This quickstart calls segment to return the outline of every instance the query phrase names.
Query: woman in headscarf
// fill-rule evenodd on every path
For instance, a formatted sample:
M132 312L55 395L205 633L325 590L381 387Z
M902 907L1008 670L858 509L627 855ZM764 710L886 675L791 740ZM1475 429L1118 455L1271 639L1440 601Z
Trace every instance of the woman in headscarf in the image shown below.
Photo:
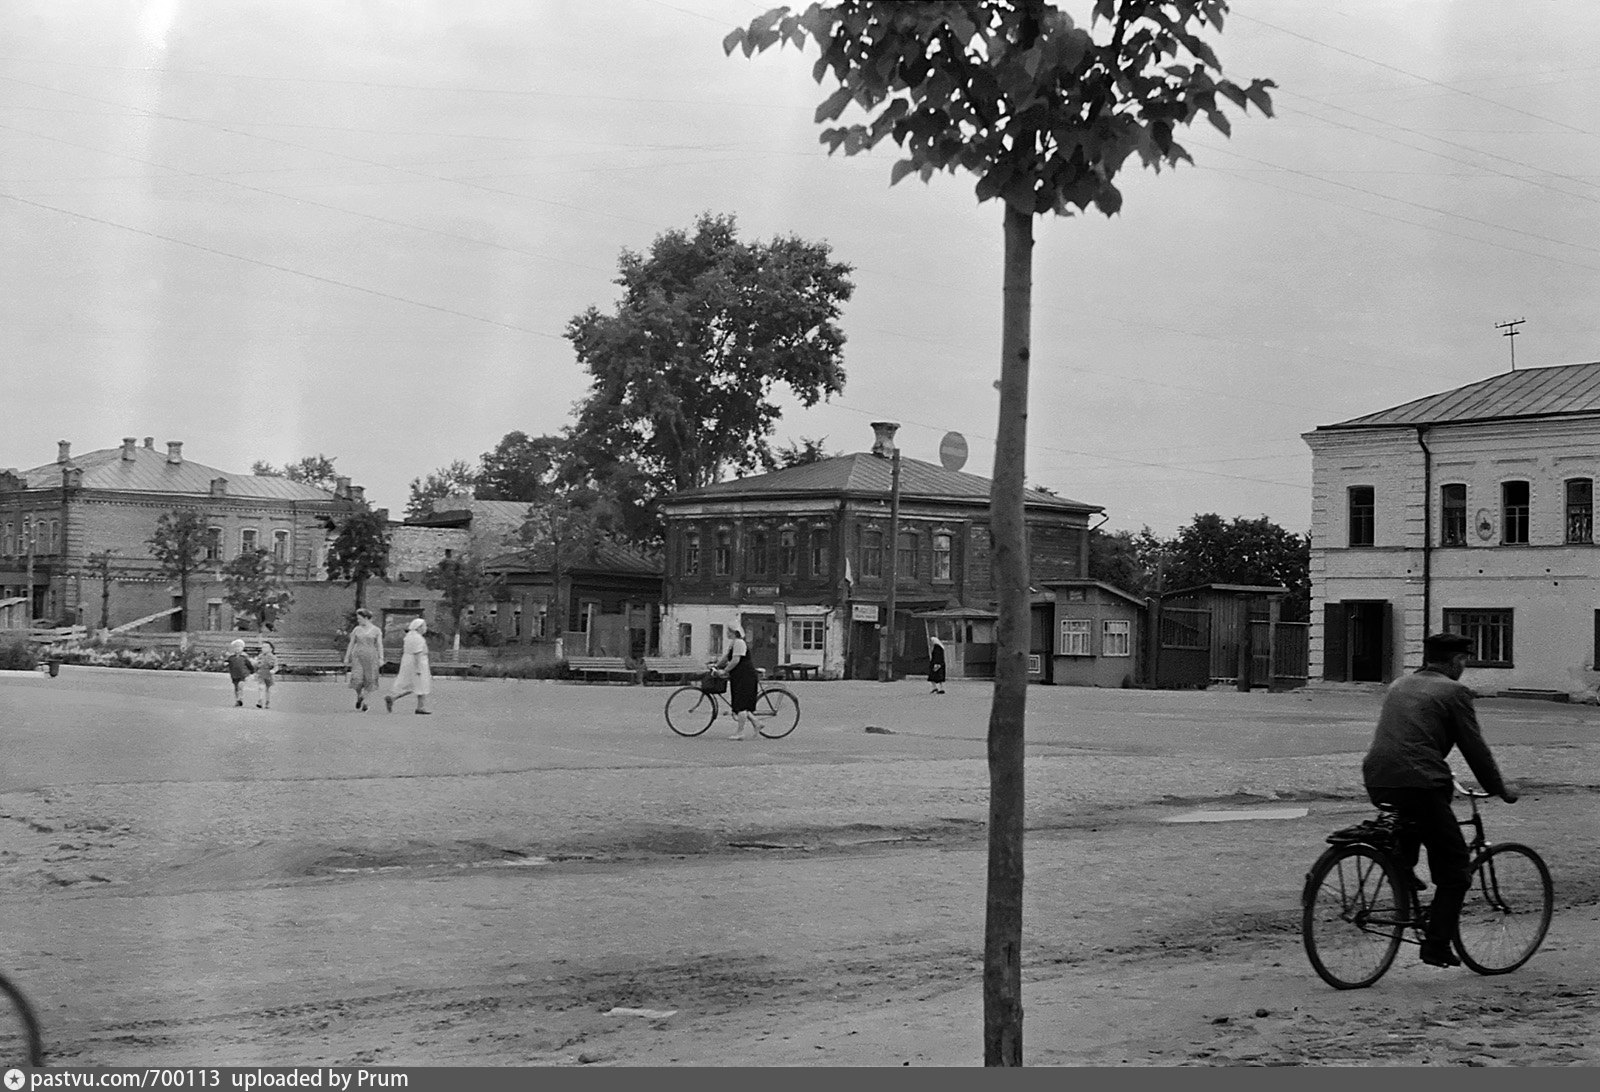
M379 686L379 674L383 658L383 631L373 623L370 609L363 607L356 610L356 626L352 629L343 661L349 671L349 687L355 691L355 708L362 711L367 709L366 692L376 692Z
M728 700L736 721L736 731L728 739L741 740L747 738L743 731L748 723L752 738L759 734L754 719L759 682L755 666L750 658L748 645L738 627L729 626L728 631L729 643L724 655L717 665L718 669L725 672L729 680Z
M420 616L411 622L403 642L401 660L393 692L385 697L386 710L392 712L396 700L415 693L417 714L430 714L426 707L426 699L431 690L431 675L428 650L424 635L426 631L426 623Z
M928 679L932 687L931 693L943 694L946 675L946 661L945 650L942 640L936 636L932 636L930 642Z

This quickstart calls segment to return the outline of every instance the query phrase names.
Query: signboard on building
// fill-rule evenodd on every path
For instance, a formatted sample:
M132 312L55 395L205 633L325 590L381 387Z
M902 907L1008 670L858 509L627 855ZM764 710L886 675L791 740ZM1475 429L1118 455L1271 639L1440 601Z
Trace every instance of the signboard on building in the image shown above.
M852 604L852 621L875 622L879 621L879 605L871 604L865 605L861 604Z
M778 586L772 585L745 585L745 594L750 597L774 597L779 594L779 590Z

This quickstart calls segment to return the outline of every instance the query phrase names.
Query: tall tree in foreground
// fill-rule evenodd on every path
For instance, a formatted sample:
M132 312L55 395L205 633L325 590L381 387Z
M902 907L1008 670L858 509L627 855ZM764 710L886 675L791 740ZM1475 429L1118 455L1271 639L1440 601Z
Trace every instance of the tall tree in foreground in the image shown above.
M444 557L434 566L425 571L423 577L424 586L441 592L441 601L452 620L453 648L460 649L461 617L468 609L492 595L498 583L497 579L486 573L479 559L469 553L466 557Z
M734 217L703 214L691 234L677 229L656 237L647 256L625 250L619 261L622 297L611 315L592 307L569 322L566 335L592 380L590 393L578 408L571 456L595 485L603 486L615 464L630 464L642 470L645 503L663 494L715 483L724 472L763 469L771 457L769 437L781 412L771 393L781 383L806 407L843 390L842 348L846 338L835 322L853 290L848 265L831 261L829 245L788 237L755 244L739 239Z
M381 513L368 507L351 513L339 521L327 521L327 527L335 533L328 547L326 562L329 580L344 580L356 588L355 609L364 607L366 584L374 577L386 579L390 546L386 517Z
M786 7L770 11L726 36L723 48L751 54L785 42L803 49L809 39L822 51L813 71L819 83L831 74L839 85L816 109L816 122L836 120L852 102L873 116L868 123L824 129L821 142L854 155L890 136L907 154L890 169L891 184L912 173L927 180L941 170L974 172L978 201L1003 201L1004 259L999 423L991 498L994 573L999 611L996 681L989 725L990 823L984 986L986 1065L1022 1064L1021 949L1023 866L1023 760L1028 612L1023 500L1030 337L1033 216L1095 210L1111 216L1123 200L1112 179L1131 154L1155 170L1191 158L1175 138L1175 129L1203 116L1225 135L1231 131L1220 100L1270 113L1269 80L1242 87L1220 78L1222 66L1200 33L1221 28L1227 0L1095 0L1088 26L1041 0L897 3L848 0L791 14Z
M193 509L180 509L162 514L158 519L153 535L147 541L147 547L159 564L164 575L178 580L180 588L179 630L188 631L188 590L191 577L199 568L204 557L209 533L202 513Z
M222 568L225 590L225 598L236 614L247 619L261 631L271 631L288 610L294 598L282 575L283 566L275 562L270 552L262 549L239 553Z

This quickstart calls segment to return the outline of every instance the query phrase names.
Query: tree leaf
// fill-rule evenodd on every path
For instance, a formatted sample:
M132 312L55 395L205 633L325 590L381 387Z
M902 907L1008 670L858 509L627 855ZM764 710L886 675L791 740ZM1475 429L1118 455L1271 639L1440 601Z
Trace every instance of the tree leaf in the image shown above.
M1214 109L1207 111L1207 116L1212 125L1216 128L1225 136L1231 136L1231 124L1220 110Z
M730 54L745 41L745 32L743 28L735 28L724 37L722 44L726 56ZM751 55L746 50L746 56Z
M891 185L897 184L908 174L918 171L918 163L912 159L903 159L895 162L891 169L890 179Z
M817 107L814 117L814 122L818 123L837 119L854 97L853 89L848 86L841 86L825 99L822 104Z

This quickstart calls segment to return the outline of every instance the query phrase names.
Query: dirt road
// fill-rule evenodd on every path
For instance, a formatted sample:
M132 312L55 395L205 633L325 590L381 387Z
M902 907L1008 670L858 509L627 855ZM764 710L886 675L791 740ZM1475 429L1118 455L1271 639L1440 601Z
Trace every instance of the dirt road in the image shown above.
M346 692L331 683L285 684L269 712L229 707L213 677L66 669L58 680L0 677L0 907L7 923L3 959L39 1003L55 1060L67 1064L978 1064L986 785L982 736L988 690L972 684L926 701L918 684L802 684L805 720L790 740L757 744L673 737L660 723L658 688L467 682L440 685L435 718L346 712ZM1299 883L1327 831L1369 811L1351 788L1377 703L1371 694L1178 694L1038 688L1030 694L1025 1048L1029 1064L1594 1064L1590 1036L1600 972L1599 713L1587 708L1486 701L1482 714L1504 766L1527 790L1522 803L1490 812L1491 835L1540 847L1556 876L1559 912L1545 949L1517 974L1493 979L1423 967L1408 952L1376 989L1338 994L1309 972L1297 936ZM1303 817L1172 823L1199 808Z

